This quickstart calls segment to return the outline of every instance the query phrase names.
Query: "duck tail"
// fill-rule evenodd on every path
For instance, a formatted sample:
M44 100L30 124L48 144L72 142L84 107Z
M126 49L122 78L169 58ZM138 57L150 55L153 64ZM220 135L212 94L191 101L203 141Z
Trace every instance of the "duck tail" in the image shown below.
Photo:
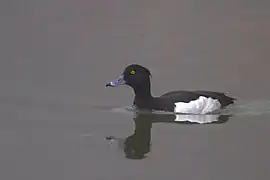
M232 101L237 101L238 99L234 97L232 97L228 95L229 93L228 92L223 94L226 96L227 96L228 99Z

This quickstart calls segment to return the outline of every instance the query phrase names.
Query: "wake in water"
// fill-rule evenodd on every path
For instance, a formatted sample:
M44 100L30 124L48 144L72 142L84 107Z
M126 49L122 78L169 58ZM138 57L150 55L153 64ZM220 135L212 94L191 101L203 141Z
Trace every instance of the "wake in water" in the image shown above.
M237 103L233 105L218 111L215 113L213 114L216 115L232 115L236 116L243 115L259 115L270 114L270 101L252 101L254 102L249 102ZM125 107L121 107L117 108L113 107L107 107L107 110L118 113L128 113L135 112L135 111L143 113L148 113L138 110L135 109L131 106L127 106ZM154 111L150 113L159 114L173 114L175 113L168 112L158 111ZM188 115L193 115L191 114L190 114Z
M230 114L236 116L240 116L265 115L270 114L270 101L255 101L251 102L246 102L238 103L234 105L220 111L219 114L221 114L225 115Z
M224 109L223 109L211 114L202 115L194 114L176 114L171 112L155 111L151 112L139 110L137 110L131 106L115 108L116 107L100 107L99 109L107 110L116 113L118 113L133 114L135 118L138 114L136 113L143 114L150 114L154 115L158 122L168 122L189 123L202 124L219 123L226 122L229 117L234 116L254 116L261 115L270 114L270 101L254 101L252 102L247 102L237 103ZM160 115L160 118L159 116L155 115Z

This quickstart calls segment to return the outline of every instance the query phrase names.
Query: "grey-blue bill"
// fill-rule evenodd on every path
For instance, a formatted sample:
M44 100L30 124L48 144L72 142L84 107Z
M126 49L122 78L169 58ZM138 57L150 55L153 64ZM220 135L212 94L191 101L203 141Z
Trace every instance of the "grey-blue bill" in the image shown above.
M106 87L115 87L125 84L126 82L124 79L124 75L122 75L117 78L117 79L106 84Z

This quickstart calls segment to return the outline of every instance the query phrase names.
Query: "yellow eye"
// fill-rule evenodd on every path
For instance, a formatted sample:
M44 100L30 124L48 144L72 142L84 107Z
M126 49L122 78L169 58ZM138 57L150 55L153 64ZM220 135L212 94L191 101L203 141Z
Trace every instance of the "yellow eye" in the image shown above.
M135 71L133 70L129 72L131 73L129 74L134 75L135 73Z

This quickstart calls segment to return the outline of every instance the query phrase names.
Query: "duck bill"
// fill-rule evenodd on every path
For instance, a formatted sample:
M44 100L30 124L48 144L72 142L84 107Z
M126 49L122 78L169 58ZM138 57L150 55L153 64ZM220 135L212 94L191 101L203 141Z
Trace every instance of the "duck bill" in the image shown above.
M112 81L106 84L106 87L115 87L125 84L126 82L124 79L124 75L119 76L115 81Z

